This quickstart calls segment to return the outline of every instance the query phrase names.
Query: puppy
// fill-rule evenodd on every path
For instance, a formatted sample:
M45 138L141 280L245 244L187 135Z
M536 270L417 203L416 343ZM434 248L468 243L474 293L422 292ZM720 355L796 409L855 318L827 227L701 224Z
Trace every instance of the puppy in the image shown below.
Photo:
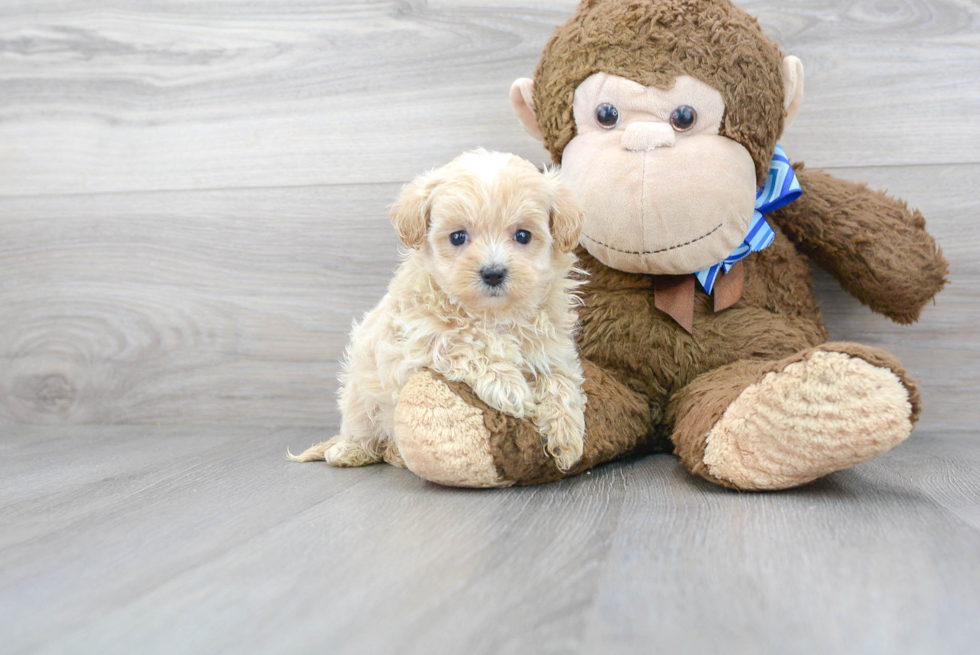
M569 470L583 453L584 415L583 373L573 340L577 281L571 278L582 219L572 191L559 181L556 170L542 173L530 163L514 155L478 150L467 153L405 186L390 215L401 240L409 249L384 298L352 331L339 391L342 423L339 435L292 458L297 461L325 460L335 466L362 466L383 460L403 467L394 439L394 413L400 391L412 376L425 367L468 386L489 406L518 418L530 417L544 439L546 450L561 470Z

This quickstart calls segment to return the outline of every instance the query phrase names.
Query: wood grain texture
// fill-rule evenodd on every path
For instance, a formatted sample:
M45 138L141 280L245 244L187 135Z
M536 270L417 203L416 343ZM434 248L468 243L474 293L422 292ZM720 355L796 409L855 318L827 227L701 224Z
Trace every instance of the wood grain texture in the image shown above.
M544 150L520 130L505 97L512 79L530 74L550 31L570 14L576 0L207 0L7 0L0 5L0 651L14 653L332 652L460 653L973 653L980 638L980 443L976 439L980 385L980 238L976 181L980 176L980 7L972 0L747 0L743 3L807 70L807 102L784 145L793 158L890 191L921 209L952 264L951 284L911 329L871 314L820 272L817 283L832 336L881 346L897 354L923 383L925 414L913 438L886 456L797 491L738 495L690 478L671 456L621 462L551 486L478 492L438 488L390 466L342 470L290 464L283 456L331 435L339 422L333 399L337 366L352 319L378 301L397 262L397 241L384 214L402 182L478 144L544 161Z
M544 151L522 132L509 107L506 95L513 78L530 75L549 33L573 11L575 0L478 3L399 1L246 0L196 3L172 1L98 3L56 0L16 0L0 8L0 195L18 195L397 182L479 144L545 161ZM802 116L786 140L787 151L822 166L976 163L980 131L975 120L980 104L973 80L980 78L980 8L971 0L830 0L786 2L754 0L745 4L790 53L800 56L807 67L807 102Z
M336 2L106 3L18 0L0 7L0 266L0 423L190 423L234 421L272 425L335 424L335 373L351 321L380 297L397 258L395 237L384 215L401 182L480 143L545 161L544 151L521 131L505 99L510 80L532 70L546 38L575 2ZM906 331L870 314L822 279L827 316L836 336L887 346L926 380L927 418L953 427L974 420L964 401L979 388L972 327L976 320L976 162L976 110L980 89L969 83L980 70L980 11L971 2L951 0L775 2L746 2L786 49L809 61L807 108L785 142L793 157L886 187L922 208L953 262L954 282L916 328Z
M397 240L385 216L385 205L398 186L381 186L69 197L1 201L0 252L0 304L7 312L0 326L0 416L8 420L111 423L142 422L260 421L268 423L322 423L334 414L333 392L339 359L353 318L378 301L397 261Z
M336 371L352 320L378 302L397 263L398 244L385 212L399 185L379 184L296 188L86 195L0 199L0 363L0 421L54 423L210 423L226 421L282 425L336 425ZM817 279L832 336L882 346L896 353L925 384L926 420L955 429L971 428L976 416L973 400L980 386L980 362L975 327L980 311L980 268L974 255L980 248L974 188L980 165L840 170L840 174L888 188L922 209L952 264L952 282L915 327L899 327L859 305L824 274Z
M980 548L980 452L965 439L918 437L876 461L798 490L776 494L738 494L687 476L674 457L660 456L602 467L591 474L543 487L484 491L442 489L388 465L348 470L287 462L283 450L302 448L321 435L310 429L99 427L60 428L29 426L4 429L0 453L0 638L5 653L382 653L819 653L972 653L980 633L980 571L975 560Z

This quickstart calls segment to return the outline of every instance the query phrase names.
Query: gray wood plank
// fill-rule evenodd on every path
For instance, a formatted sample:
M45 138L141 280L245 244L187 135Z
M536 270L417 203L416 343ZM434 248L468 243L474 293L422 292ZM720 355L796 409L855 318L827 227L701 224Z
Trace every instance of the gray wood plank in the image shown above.
M0 6L0 196L98 192L398 182L478 144L544 161L544 151L521 130L510 109L506 94L513 78L530 75L551 30L571 14L576 0L492 2L385 2L245 0L194 4L172 1L98 3L56 0L20 0ZM821 166L887 166L905 164L977 163L979 93L971 81L980 77L980 8L969 0L907 0L888 2L754 0L745 2L789 52L800 56L808 67L806 108L786 140L787 152Z
M635 466L617 531L594 608L584 649L615 653L635 652L637 644L654 643L665 652L824 652L897 653L973 652L980 631L974 619L980 606L976 553L980 552L980 533L909 484L892 478L885 484L879 471L889 466L889 456L798 490L780 494L731 494L700 481L670 484L670 478L643 461ZM924 458L936 448L919 441L898 448Z
M963 433L923 432L916 434L911 448L900 448L890 453L886 458L867 465L864 470L872 474L872 483L895 489L912 487L975 529L980 531L980 437L975 427L972 431Z
M980 461L976 401L980 388L977 160L980 59L980 7L971 0L743 2L783 46L807 65L807 102L784 145L792 157L889 190L922 209L953 265L952 284L912 329L875 317L820 273L818 285L833 337L880 345L896 353L924 383L925 415L912 439L884 457L801 490L769 495L728 493L687 476L672 456L618 463L552 486L484 492L442 489L388 466L345 471L290 464L282 455L330 435L338 422L333 400L336 366L351 319L379 299L398 256L385 212L400 183L472 146L483 145L544 161L547 155L516 125L505 97L511 80L530 73L552 28L570 14L576 0L331 1L9 0L0 5L0 643L4 652L406 652L969 653L980 638Z
M0 325L0 420L89 423L248 421L321 424L335 415L334 391L337 366L353 319L379 300L397 262L397 239L386 217L386 208L398 185L180 194L146 194L2 201L0 228L0 301L5 316Z
M493 585L527 583L541 602L556 606L586 606L592 585L579 583L595 575L605 540L596 537L610 531L615 517L607 481L573 500L557 485L543 496L537 491L481 493L438 489L404 471L383 467L343 471L291 464L281 456L287 442L295 449L309 443L309 431L271 435L258 431L239 431L239 444L230 449L226 432L214 438L200 431L197 445L156 428L117 436L153 450L160 441L160 472L145 472L129 457L119 457L114 504L107 504L100 491L75 490L76 507L52 510L44 499L40 512L24 512L3 522L24 538L0 548L0 610L11 619L5 643L45 652L84 650L160 652L258 649L272 653L321 642L315 634L329 627L337 647L343 647L343 624L351 619L370 620L364 610L377 599L380 611L401 615L414 624L409 633L368 631L352 637L348 652L357 652L363 639L391 647L408 639L429 640L428 626L457 594L468 598L473 577ZM515 541L534 560L551 562L544 571L514 570L505 574ZM242 595L254 575L278 588L244 593L259 602L246 608ZM574 627L571 613L552 626L557 640ZM488 608L483 596L467 599L472 610L510 612L509 607ZM434 602L423 616L405 600L423 601L430 592ZM308 589L316 598L289 592L305 579L315 583ZM289 626L286 644L275 639L273 625ZM212 570L244 566L224 582ZM40 538L29 514L48 525L49 532ZM171 610L181 617L179 627L159 619ZM160 638L142 628L161 626ZM134 618L149 610L156 619ZM367 483L363 493L348 493Z
M336 425L336 371L352 320L378 302L397 263L397 240L385 213L399 185L383 184L297 188L147 193L0 199L0 422L53 423L213 423L225 421L281 425ZM843 176L868 180L921 208L952 263L952 282L914 328L899 327L861 307L825 275L818 278L825 314L834 337L879 345L896 353L925 383L927 424L953 428L973 425L980 376L975 324L980 317L978 203L974 191L979 165L838 170Z
M0 547L0 568L3 578L0 614L4 616L4 644L32 648L58 631L67 632L94 620L111 608L121 606L174 576L269 529L283 518L341 492L376 470L366 469L348 471L346 475L325 477L286 466L286 438L266 430L210 431L206 429L162 430L132 428L113 432L117 455L88 449L90 440L103 441L104 430L79 429L70 448L60 448L35 461L46 470L108 468L112 471L100 479L65 487L58 481L36 476L29 482L35 495L0 510L5 535ZM297 484L282 477L305 476L311 484ZM4 457L4 474L20 463ZM307 431L306 443L317 438L315 431ZM147 465L147 455L154 455L154 465Z
M775 494L741 494L721 490L685 474L674 457L661 456L607 466L575 479L535 488L486 491L444 489L387 466L344 470L285 462L282 450L302 448L319 435L309 429L104 427L79 427L71 449L60 448L63 427L25 426L0 456L0 481L35 459L35 468L53 471L98 466L110 493L83 481L65 490L72 503L50 501L62 491L59 477L41 477L16 514L0 513L5 539L0 548L0 633L5 652L100 653L238 652L573 653L581 652L896 653L971 653L980 632L974 619L980 608L978 445L975 432L961 437L933 434L916 437L883 458L797 491ZM156 471L145 466L146 452L159 456Z

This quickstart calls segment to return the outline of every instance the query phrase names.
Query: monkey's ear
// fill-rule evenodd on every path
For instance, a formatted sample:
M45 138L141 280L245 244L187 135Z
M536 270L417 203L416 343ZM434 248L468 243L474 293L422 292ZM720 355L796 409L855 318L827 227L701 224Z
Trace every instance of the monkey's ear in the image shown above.
M546 173L552 180L553 190L549 222L552 237L556 247L563 252L570 252L574 250L578 243L583 224L583 215L572 188L566 184L560 181L557 170L553 170Z
M786 56L783 62L782 71L784 86L784 104L787 114L784 126L784 132L790 127L799 113L802 105L804 94L804 74L803 65L799 58L792 56Z
M520 78L513 83L509 93L509 97L516 114L526 130L530 135L539 141L545 141L537 121L534 108L533 91L534 83L532 79L526 78Z
M419 249L425 241L430 216L432 191L439 181L430 173L419 177L402 188L400 195L389 211L389 216L402 242L407 246L414 249Z

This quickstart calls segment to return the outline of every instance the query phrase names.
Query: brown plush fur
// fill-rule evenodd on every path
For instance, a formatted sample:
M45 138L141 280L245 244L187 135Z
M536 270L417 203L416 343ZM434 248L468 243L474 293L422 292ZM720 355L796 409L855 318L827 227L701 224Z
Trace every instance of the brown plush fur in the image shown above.
M767 217L777 234L772 246L745 259L745 286L741 301L716 314L710 296L697 289L691 335L655 306L653 277L610 269L579 248L580 265L589 272L589 284L583 288L579 341L587 383L585 456L570 475L638 448L664 449L668 435L684 465L693 472L724 486L737 486L710 474L704 461L707 436L736 398L768 373L780 371L819 352L842 353L890 373L907 392L910 424L918 418L921 403L917 386L892 355L857 344L828 344L805 254L836 276L844 288L870 307L900 323L910 323L945 283L948 267L918 212L910 212L904 203L858 185L797 167L803 198ZM606 72L649 85L668 86L676 75L688 74L722 91L727 105L722 133L748 148L763 181L785 118L779 49L763 35L755 20L726 0L585 0L570 21L559 28L545 49L534 83L534 100L537 119L556 164L575 132L571 103L576 86L593 73ZM508 483L530 484L562 477L544 455L533 427L480 405L469 390L456 385L455 392L468 403L483 410L498 478Z
M669 412L674 428L673 438L676 445L675 452L689 470L718 484L735 489L733 484L710 474L704 461L706 437L713 426L719 421L731 404L747 387L760 381L769 373L783 370L791 364L805 360L815 352L836 352L862 359L875 366L887 368L896 375L908 391L912 412L911 421L917 421L921 412L921 400L917 384L905 370L894 356L875 348L851 343L826 343L811 349L805 350L778 361L754 360L741 360L706 373L672 397Z
M796 164L797 176L806 192L799 200L770 216L770 223L778 224L799 249L836 277L844 288L867 306L899 323L910 324L918 319L922 307L942 289L947 280L948 266L934 240L925 230L925 220L918 211L910 212L905 203L869 189L865 185L842 180L820 172L806 170L802 164Z
M588 440L581 460L568 473L562 473L541 446L541 438L530 423L490 409L464 383L444 382L470 405L483 410L485 424L491 436L491 450L499 479L522 485L546 483L583 472L600 464L630 452L642 444L652 427L648 407L643 396L632 392L601 369L588 362L584 362L585 383L583 388L590 400L585 411L586 422L594 431L596 437Z
M646 86L670 88L678 75L689 75L721 91L727 106L720 133L745 146L754 160L759 184L766 179L777 139L782 133L785 117L780 48L764 35L756 20L729 2L714 0L659 0L655 3L618 0L585 0L571 19L557 29L547 44L535 74L534 101L537 119L554 162L560 164L563 150L576 134L572 111L574 91L589 75L599 72L626 77Z

